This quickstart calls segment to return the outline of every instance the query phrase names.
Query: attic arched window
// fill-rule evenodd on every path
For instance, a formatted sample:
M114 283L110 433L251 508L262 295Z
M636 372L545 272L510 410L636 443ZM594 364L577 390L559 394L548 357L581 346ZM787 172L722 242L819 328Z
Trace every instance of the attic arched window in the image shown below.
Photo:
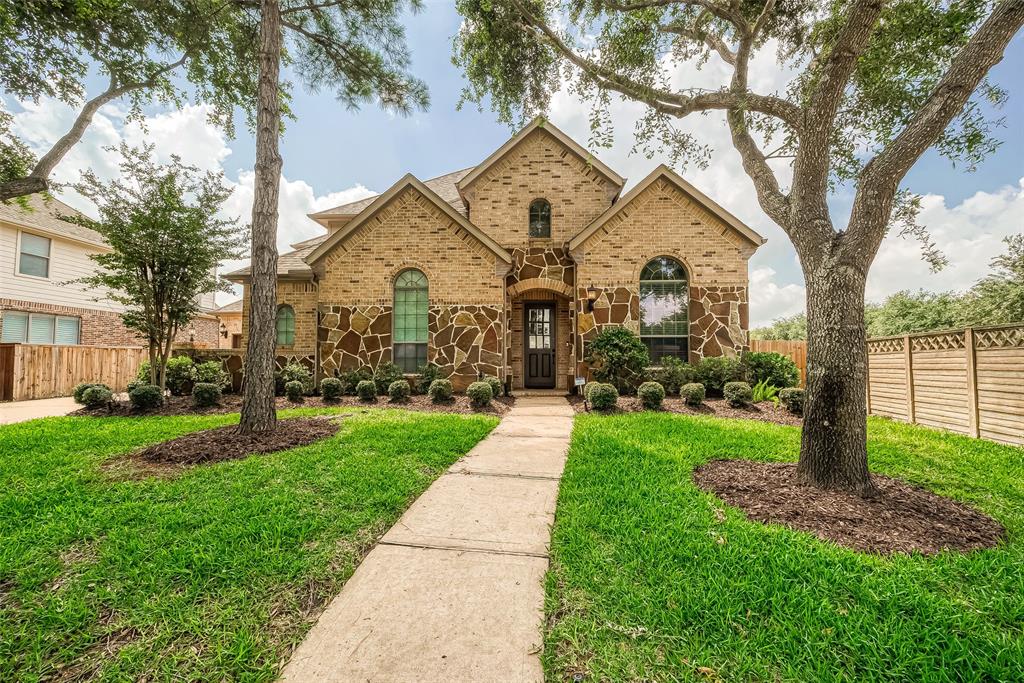
M428 324L428 282L424 273L416 269L411 269L400 272L395 280L394 289L393 356L393 362L406 373L414 373L427 362Z
M551 207L549 202L544 199L537 199L530 204L529 211L529 237L534 238L550 238L551 234Z
M278 307L276 317L276 343L280 346L289 346L294 344L295 328L295 314L292 306L285 304Z
M665 356L672 356L688 361L688 278L685 268L676 260L666 257L659 257L648 262L641 272L639 285L640 297L640 338L647 345L652 363L658 365Z

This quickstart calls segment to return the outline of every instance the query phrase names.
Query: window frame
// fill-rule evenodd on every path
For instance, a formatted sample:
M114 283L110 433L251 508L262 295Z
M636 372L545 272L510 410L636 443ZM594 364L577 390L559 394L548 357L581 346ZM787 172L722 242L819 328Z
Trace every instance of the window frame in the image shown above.
M675 354L663 354L656 360L652 354L650 359L653 367L660 367L661 359L670 355L685 362L689 362L689 343L690 339L689 328L690 323L689 314L689 272L685 264L677 258L665 254L648 259L640 270L638 282L638 287L640 310L639 337L651 354L652 344L647 340L679 340L680 352ZM686 313L685 334L664 334L644 333L644 315L643 311L644 289L647 283L671 283L681 287L681 293L684 298L683 309ZM669 261L675 264L683 275L683 279L644 279L644 276L653 263L660 261Z
M551 239L552 229L552 209L550 201L545 198L538 198L531 201L528 210L528 233L529 239ZM546 234L534 234L534 230L533 226L534 220L533 216L535 207L539 207L545 205L547 210L546 221Z
M53 248L53 240L51 237L19 229L17 241L17 254L15 268L15 275L19 277L23 277L49 281L51 278L51 272ZM46 263L46 275L39 275L22 272L22 257L26 255L35 258L44 259ZM24 236L26 235L47 241L47 254L45 257L34 254L24 254Z
M294 346L296 330L296 317L294 307L286 302L278 305L275 316L275 344L279 347L289 347ZM291 315L291 321L290 340L283 343L281 341L281 334L282 330L280 329L281 315L284 310L290 311ZM285 332L289 332L287 329Z
M3 315L5 322L11 314L22 315L26 317L25 334L21 341L4 340L0 335L1 343L16 343L28 345L71 346L81 345L81 317L66 315L47 313L16 310L4 310ZM50 340L41 342L35 341L30 341L33 319L48 318L52 319L52 326L50 334ZM76 341L72 343L60 343L56 341L59 320L73 320L76 324ZM6 324L3 324L4 331L8 329Z
M401 368L404 374L415 374L421 366L429 361L429 279L422 269L415 267L409 267L402 270L393 277L392 285L392 362ZM414 325L413 331L417 339L413 341L398 341L399 317L399 291L410 293L423 293L422 301L413 301L414 306L422 306L422 312L418 309L411 314L414 319L423 318L422 341L420 337L419 320ZM422 286L408 287L399 285L406 273L418 273L422 281ZM411 315L403 311L403 321ZM413 367L409 367L408 362L411 358ZM407 331L409 329L406 325L403 329Z

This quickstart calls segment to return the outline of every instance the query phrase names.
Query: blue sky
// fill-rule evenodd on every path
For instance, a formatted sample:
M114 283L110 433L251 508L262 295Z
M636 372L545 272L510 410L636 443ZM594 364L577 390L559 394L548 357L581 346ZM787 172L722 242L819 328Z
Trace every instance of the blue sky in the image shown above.
M321 232L304 214L385 190L407 171L423 179L479 163L513 133L488 110L478 111L473 104L456 110L463 82L460 70L451 64L451 41L461 21L450 2L428 0L422 12L407 19L413 73L429 85L431 108L404 119L369 106L352 113L336 102L329 92L311 93L296 84L292 107L298 119L289 123L282 142L283 172L281 246ZM1024 79L1024 36L1018 36L991 77L1010 91L1010 101L1002 111L1008 125L998 132L1004 145L973 173L967 173L931 152L910 172L905 185L926 197L922 219L952 262L942 273L932 274L920 259L918 245L895 237L888 238L872 270L867 297L877 300L901 288L964 289L985 273L989 259L1001 250L1001 237L1024 229ZM795 254L784 234L763 215L754 198L752 185L743 173L720 117L696 117L685 124L716 148L709 169L686 168L683 175L769 239L751 261L752 320L756 325L803 309L803 282ZM221 168L238 189L229 210L248 217L255 143L241 120L236 139L230 140L204 121L203 111L192 107L180 111L148 110L148 130L141 131L123 119L123 111L108 106L57 176L72 181L84 165L115 173L112 160L95 150L121 140L154 142L163 154L175 152L204 167ZM612 107L616 136L613 148L594 150L600 158L635 183L664 159L629 155L633 125L640 106L623 102ZM65 129L71 114L55 102L31 106L5 102L16 115L19 132L42 149ZM588 137L587 108L564 92L555 96L550 114L553 123L585 145ZM782 82L770 59L752 70L752 83ZM849 199L841 195L833 201L835 223L844 223ZM81 207L81 200L72 194L64 198ZM699 77L714 80L714 69Z

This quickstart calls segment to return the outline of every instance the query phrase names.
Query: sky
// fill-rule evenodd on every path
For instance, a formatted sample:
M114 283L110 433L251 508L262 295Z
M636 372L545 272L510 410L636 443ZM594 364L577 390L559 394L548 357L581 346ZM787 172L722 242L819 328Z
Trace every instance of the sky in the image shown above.
M298 120L288 122L280 147L284 161L280 208L279 247L323 233L306 214L382 192L409 171L422 180L478 164L515 132L472 104L457 108L464 81L460 70L451 63L451 41L461 22L450 1L428 0L420 13L407 18L407 37L412 59L411 71L430 87L430 110L402 118L368 105L353 113L337 103L329 92L311 93L296 85L292 108ZM1019 34L989 77L1009 91L1010 100L1000 113L1007 123L997 134L1004 144L971 174L929 151L911 171L903 185L924 197L920 219L950 262L940 273L931 273L917 242L890 234L871 268L866 297L875 302L900 289L964 290L987 273L989 260L1003 250L1002 237L1024 231L1024 35ZM222 170L235 190L224 211L247 222L252 203L254 138L241 119L234 140L207 122L204 108L190 105L178 110L149 107L144 128L126 120L124 106L115 102L100 111L82 142L67 156L55 174L58 181L74 182L82 168L92 168L103 178L117 175L117 155L102 148L120 143L154 143L159 159L175 154L200 167ZM750 261L751 324L755 327L804 309L804 285L795 252L783 232L764 215L729 139L723 116L715 114L688 118L681 127L696 133L715 150L707 169L676 167L691 182L768 239ZM634 124L643 106L620 101L613 104L614 146L592 149L599 158L628 179L626 190L667 158L631 154ZM46 150L70 125L74 112L59 102L22 103L5 99L2 105L15 115L15 130L37 150ZM589 139L588 107L563 90L555 95L548 115L553 123L586 147ZM787 76L769 59L752 64L751 83L760 92L770 92L783 86ZM726 76L725 66L715 58L701 72L679 69L678 82L717 88ZM851 195L841 192L831 202L834 223L845 224ZM88 201L69 191L58 194L72 205L89 212ZM217 297L222 304L236 297L226 293Z

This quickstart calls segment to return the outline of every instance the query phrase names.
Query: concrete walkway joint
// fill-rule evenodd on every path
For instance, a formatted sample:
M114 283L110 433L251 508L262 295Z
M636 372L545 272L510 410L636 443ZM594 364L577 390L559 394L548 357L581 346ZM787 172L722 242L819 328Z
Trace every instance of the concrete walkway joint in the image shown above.
M494 431L429 487L367 556L295 652L281 678L286 681L543 681L539 653L542 649L543 585L559 481L566 459L574 412L563 397L521 397Z

